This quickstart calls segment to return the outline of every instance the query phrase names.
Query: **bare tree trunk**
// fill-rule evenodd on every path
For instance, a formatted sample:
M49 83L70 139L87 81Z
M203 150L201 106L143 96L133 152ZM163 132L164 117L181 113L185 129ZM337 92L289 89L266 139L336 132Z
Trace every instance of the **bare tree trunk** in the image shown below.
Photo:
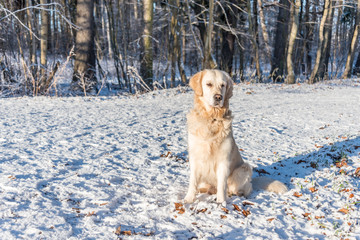
M34 38L34 32L33 32L35 29L34 19L31 8L32 6L31 0L27 1L26 2L27 11L28 19L28 26L30 30L29 35L29 43L30 63L30 67L31 73L35 78L36 73L36 69L35 67L37 63L36 50L36 41Z
M359 30L360 14L360 0L358 0L357 3L357 11L356 15L355 26L351 43L347 57L347 59L344 72L342 76L343 79L349 78L351 77L353 61L354 59L355 51L358 39Z
M239 53L239 73L240 81L242 81L245 79L244 72L245 62L244 45L244 41L243 37L240 37L238 45ZM240 1L239 6L238 4L239 10L239 24L238 28L241 30L244 30L246 23L246 21L247 19L245 14L247 9L247 1Z
M292 20L292 25L289 40L287 58L287 68L288 74L286 79L286 83L289 84L294 84L295 82L295 77L293 63L293 52L296 38L298 30L299 20L299 14L300 4L301 0L294 0L291 5L291 11L293 22Z
M314 83L318 80L319 68L321 63L321 59L323 51L324 37L324 32L325 24L329 14L330 2L330 0L325 0L324 5L323 15L320 23L319 30L319 42L316 57L315 63L309 80L310 83Z
M289 30L288 25L290 16L289 7L290 9L290 4L289 0L280 0L279 10L277 18L276 32L275 35L273 53L271 72L271 76L274 81L282 80L284 78L284 74L286 65L286 52L288 33Z
M304 55L299 57L304 59L303 61L304 65L303 69L303 73L306 75L310 74L310 72L309 68L311 65L311 58L309 62L308 57L310 54L310 46L311 42L312 30L310 22L310 6L309 1L306 1L305 10L305 14L304 19L305 25L304 42L303 40L304 47L303 45L304 51ZM310 61L310 66L308 65L309 63Z
M170 31L169 50L169 56L171 64L170 85L170 87L174 87L175 80L176 74L176 51L177 53L176 46L177 36L176 27L178 23L177 20L178 18L177 13L177 9L176 5L175 0L170 0L169 3L170 3L171 13Z
M308 26L307 30L306 53L306 75L309 76L311 75L312 69L312 56L311 52L314 39L315 26L314 24L316 21L316 10L314 6L313 6L312 10L311 19L312 19ZM309 16L310 14L310 8L309 10Z
M336 77L338 74L339 66L337 66L339 61L337 60L339 59L342 52L341 47L341 36L340 31L342 24L343 24L341 20L342 18L342 14L343 12L342 7L339 7L338 6L337 10L336 32L335 33L335 41L333 51L333 56L334 62L336 66ZM343 0L339 0L338 3L339 6L342 6L343 4Z
M128 1L124 0L119 0L118 2L119 6L121 1L123 5L119 11L121 18L122 37L123 55L124 56L123 63L123 79L124 77L126 87L128 87L128 88L131 93L131 86L129 80L127 76L128 68L128 48L130 36L130 13L129 8Z
M84 91L84 94L89 91L93 90L97 90L96 87L97 82L96 73L96 66L95 45L94 41L95 37L95 27L93 11L94 9L94 0L77 0L76 9L76 24L79 28L76 33L75 50L75 58L72 87L75 91L80 89Z
M152 41L153 19L153 0L144 0L143 3L143 13L144 27L143 34L142 38L143 50L141 54L141 61L140 72L143 79L147 85L151 88L152 88L153 80L153 50Z
M305 50L304 43L304 16L303 18L304 8L303 1L300 1L300 5L298 17L298 28L297 33L298 31L298 36L295 41L294 51L295 51L293 58L294 64L294 71L295 75L299 75L300 73L304 72L305 68L304 61L304 54Z
M262 73L261 74L260 59L258 45L258 40L257 21L257 12L256 14L257 9L256 5L256 1L253 2L254 5L252 10L251 5L251 1L249 0L247 2L247 6L248 16L249 26L250 32L252 36L251 41L253 48L255 56L255 59L256 75L259 79L260 78ZM253 13L254 15L254 20L252 17Z
M181 79L181 82L184 86L187 82L186 75L184 70L183 65L181 53L182 53L181 46L180 41L182 36L181 34L182 32L181 21L178 20L175 29L177 33L176 35L177 35L175 39L175 47L177 59L177 63ZM178 18L179 18L180 4L180 0L176 0L176 13L174 13L177 17ZM182 47L185 48L185 43ZM185 37L184 40L185 42Z
M319 79L328 79L329 77L329 73L328 69L330 56L331 43L332 35L332 27L334 11L333 10L333 3L335 2L331 0L329 6L329 10L324 29L324 41L323 46L320 63L318 74Z
M103 2L104 8L105 6L107 13L108 11L108 18L105 24L105 20L104 22L103 27L104 31L106 29L106 33L108 49L109 58L111 59L115 56L113 56L111 35L110 36L111 31L110 26L110 22L111 20L109 18L110 14L109 12L110 10L106 8L107 5L106 0L104 0ZM105 14L103 14L102 19L106 18L105 17ZM106 28L105 27L106 25Z
M358 76L359 76L360 70L360 54L358 54L356 62L354 67L353 70L352 74Z
M41 77L39 81L39 85L38 87L40 92L41 92L47 89L46 86L47 84L45 83L47 76L47 58L48 40L49 20L48 13L47 8L48 10L48 6L46 6L47 2L47 0L40 0L40 4L42 4L44 9L41 10L41 26L40 33L41 37L40 44L40 57L41 69L40 74L41 72Z
M257 0L257 2L259 13L260 23L262 31L263 39L264 39L265 49L266 55L269 60L271 66L271 51L269 42L269 38L265 22L265 19L263 9L263 5L262 0Z
M207 26L206 41L205 41L203 67L203 69L210 69L215 67L210 59L212 59L211 52L212 48L212 44L211 39L212 41L213 24L214 14L213 15L214 9L214 0L209 0L209 22Z
M222 12L222 22L228 30L221 29L221 35L223 40L221 48L221 52L220 69L226 71L230 76L232 75L233 65L233 61L235 42L235 36L233 32L236 27L236 21L235 14L237 14L238 10L232 6L234 5L232 5L234 1L230 1L230 3L223 6L224 10L224 12Z

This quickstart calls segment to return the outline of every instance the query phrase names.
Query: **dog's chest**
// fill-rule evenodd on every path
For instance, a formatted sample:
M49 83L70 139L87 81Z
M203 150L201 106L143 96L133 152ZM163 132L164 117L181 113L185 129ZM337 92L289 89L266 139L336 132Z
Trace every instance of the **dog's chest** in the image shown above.
M231 130L232 119L231 115L224 117L205 118L200 116L194 111L193 111L188 114L188 132L201 140L203 140L212 143L216 142L220 142L226 138L227 136L231 134Z

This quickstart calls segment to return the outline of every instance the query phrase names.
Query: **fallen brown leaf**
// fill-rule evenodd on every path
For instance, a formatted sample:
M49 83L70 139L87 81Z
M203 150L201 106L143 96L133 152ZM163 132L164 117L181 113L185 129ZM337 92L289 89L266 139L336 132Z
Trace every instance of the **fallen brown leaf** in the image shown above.
M226 219L228 217L225 215L220 215L221 219Z
M116 235L120 235L121 233L121 225L118 227L117 228L115 232Z
M343 208L338 211L344 214L348 214L349 210L344 208Z
M354 175L357 177L360 177L360 167L358 167L355 171Z
M341 174L347 175L347 173L344 169L340 169L339 172Z
M91 216L96 215L95 211L93 211L88 213L87 212L86 217L87 217Z
M305 214L301 214L306 218L310 215L312 214L310 213L303 213Z
M270 174L270 173L263 169L256 169L254 170L260 174Z
M296 197L298 197L298 198L302 196L303 195L297 192L296 191L293 195Z
M121 233L122 235L131 236L132 234L132 232L130 231L122 231Z
M339 191L342 192L350 192L354 190L350 188L345 188Z
M276 218L270 218L266 220L269 222L271 222Z
M235 210L241 212L241 208L237 205L235 204L231 204L233 205Z
M255 204L250 202L244 201L242 203L243 206L252 205L253 205Z
M246 217L251 214L250 211L251 210L242 210L243 215Z
M230 211L226 208L222 208L222 209L227 215L229 212Z
M169 156L171 153L172 152L168 151L167 154L161 154L160 157L165 157L165 158Z
M207 210L207 208L202 209L198 210L197 209L197 213L205 213Z
M310 187L309 190L313 193L317 191L319 190L314 187Z
M175 210L178 211L179 214L183 214L185 211L185 210L182 203L175 203Z

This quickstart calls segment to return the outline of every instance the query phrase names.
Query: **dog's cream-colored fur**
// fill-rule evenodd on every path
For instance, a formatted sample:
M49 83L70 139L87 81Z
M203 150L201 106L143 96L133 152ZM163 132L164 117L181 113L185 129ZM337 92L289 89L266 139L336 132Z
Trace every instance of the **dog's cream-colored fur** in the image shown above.
M234 139L232 129L232 115L229 109L229 100L232 96L233 82L228 74L222 71L216 70L204 70L194 75L190 80L189 86L195 91L194 103L194 107L187 116L188 130L188 146L190 166L190 178L188 191L184 199L185 203L191 203L195 201L197 192L216 194L217 202L224 204L226 200L226 195L242 195L246 197L250 194L253 188L252 177L252 168L249 164L244 162L240 154ZM287 187L281 182L267 178L254 178L254 187L277 193L283 193L287 191Z

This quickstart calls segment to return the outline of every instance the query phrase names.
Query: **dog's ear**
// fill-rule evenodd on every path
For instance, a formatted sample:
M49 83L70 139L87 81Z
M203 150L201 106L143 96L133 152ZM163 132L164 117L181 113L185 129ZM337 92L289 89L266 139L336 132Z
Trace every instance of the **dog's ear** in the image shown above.
M189 86L193 89L196 95L201 96L202 96L203 93L202 86L203 71L197 73L190 79L189 84Z
M224 72L223 73L225 78L227 82L226 89L226 93L225 95L227 99L230 99L232 97L233 93L233 84L234 84L232 79L228 73Z

